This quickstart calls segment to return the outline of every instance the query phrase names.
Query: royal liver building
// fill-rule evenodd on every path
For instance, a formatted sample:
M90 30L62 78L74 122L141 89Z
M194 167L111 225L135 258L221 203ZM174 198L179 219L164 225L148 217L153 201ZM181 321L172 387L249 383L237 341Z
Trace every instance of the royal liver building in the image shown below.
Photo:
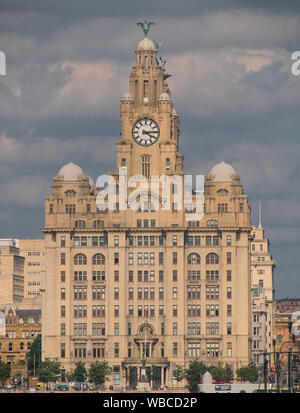
M173 372L177 365L186 366L196 357L208 365L220 362L229 363L233 369L251 362L251 327L250 247L251 239L250 208L239 177L231 166L223 162L215 165L204 179L204 201L199 211L196 200L201 191L193 190L190 202L181 202L184 192L183 156L179 151L180 119L174 107L166 80L169 76L157 51L159 45L148 38L149 24L143 23L144 37L137 46L136 59L129 75L129 91L123 95L120 105L121 137L116 142L116 171L95 183L77 165L70 163L64 166L53 179L51 195L46 198L44 227L46 266L45 289L43 304L43 357L59 358L64 372L74 368L76 362L82 361L87 365L96 360L106 360L114 368L113 383L122 386L132 379L141 379L146 369L153 366L160 370L160 384L170 386L174 383ZM163 188L163 181L168 183L169 189Z

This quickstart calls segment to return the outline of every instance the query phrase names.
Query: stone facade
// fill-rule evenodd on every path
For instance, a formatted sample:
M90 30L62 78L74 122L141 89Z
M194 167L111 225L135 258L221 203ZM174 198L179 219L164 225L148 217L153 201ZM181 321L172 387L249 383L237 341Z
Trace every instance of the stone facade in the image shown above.
M251 246L251 281L252 303L252 329L251 333L252 339L252 357L253 361L256 365L262 367L265 353L269 354L274 352L275 328L275 312L274 289L274 269L276 264L271 255L269 249L269 241L265 236L261 223L258 227L253 227L251 233L252 237Z
M20 251L16 240L12 239L0 239L0 275L1 279L0 298L0 307L3 307L7 304L17 304L21 303L24 297L24 258L20 255Z
M34 340L41 332L41 310L37 309L19 309L12 305L9 304L0 310L5 313L5 330L3 335L0 335L0 359L4 362L11 364L11 377L19 377L23 376L23 379L27 378L26 354L30 349L31 345Z
M44 239L19 239L17 240L20 251L20 255L25 258L24 263L24 299L29 302L34 300L34 301L39 302L41 307L41 290L43 287L43 283L45 268L45 260L44 243Z
M119 185L126 166L128 180L135 175L144 175L148 184L152 175L177 177L170 188L170 210L162 208L166 201L160 189L154 206L148 189L144 189L143 208L123 210L118 187L113 211L97 208L96 201L100 188L76 165L71 163L63 167L53 179L52 190L45 203L45 293L43 303L43 357L60 358L63 370L68 371L81 359L88 365L95 360L106 360L114 367L113 384L124 386L128 382L132 369L137 369L138 379L142 374L143 367L158 366L160 370L160 384L173 386L173 371L177 365L186 366L197 357L206 364L228 363L235 369L251 361L251 299L250 248L251 242L250 207L238 175L231 166L223 162L216 165L204 179L204 214L199 220L187 221L188 209L181 209L176 196L183 179L183 155L179 152L180 120L174 108L164 67L158 64L156 46L146 37L140 42L136 51L136 60L129 77L129 93L124 94L120 104L121 137L116 143L116 171L108 173ZM133 184L127 191L128 200L135 189Z

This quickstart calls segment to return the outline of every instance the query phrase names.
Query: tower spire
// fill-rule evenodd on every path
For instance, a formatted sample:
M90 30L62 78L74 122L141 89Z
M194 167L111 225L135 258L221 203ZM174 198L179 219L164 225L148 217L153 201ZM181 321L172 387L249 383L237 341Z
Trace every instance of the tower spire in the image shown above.
M259 201L259 224L258 228L261 229L262 229L262 224L261 220L262 222L261 209L261 201Z

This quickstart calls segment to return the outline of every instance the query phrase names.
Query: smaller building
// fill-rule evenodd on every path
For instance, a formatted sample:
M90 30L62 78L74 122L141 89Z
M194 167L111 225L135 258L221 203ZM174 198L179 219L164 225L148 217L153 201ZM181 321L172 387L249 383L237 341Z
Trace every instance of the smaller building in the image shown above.
M44 239L18 239L17 241L21 256L25 257L24 266L24 299L26 303L31 301L36 303L39 302L39 306L41 309L41 290L43 287L43 280L45 272L45 260L44 243Z
M291 298L287 297L289 298L284 298L276 300L276 312L281 313L292 313L298 311L300 311L300 298Z
M24 257L21 256L17 241L13 239L0 239L0 275L1 279L0 298L0 307L4 308L7 303L16 304L21 303L24 297Z
M292 358L296 360L296 359L300 357L300 335L293 335L293 324L297 321L294 319L292 319L292 312L285 313L281 313L277 312L275 315L275 337L276 335L275 344L275 353L279 353L281 361L283 365L287 365L288 361L288 353L291 352L292 354Z
M274 294L274 270L276 263L270 253L269 241L265 234L260 221L258 227L253 226L251 233L252 237L251 246L251 297L252 319L251 329L252 349L252 360L258 368L263 368L265 354L270 355L274 350L275 331L274 322L275 309Z
M8 304L0 310L4 312L5 322L5 329L1 329L0 336L0 358L2 361L10 364L12 369L11 373L11 377L22 376L27 378L26 354L30 349L33 341L41 332L41 309L17 309L13 304Z

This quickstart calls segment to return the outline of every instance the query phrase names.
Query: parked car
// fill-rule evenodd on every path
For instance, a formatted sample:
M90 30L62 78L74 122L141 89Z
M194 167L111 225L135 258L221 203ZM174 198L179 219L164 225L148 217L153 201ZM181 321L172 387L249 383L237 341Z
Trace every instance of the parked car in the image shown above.
M69 386L66 384L58 384L55 386L55 390L60 391L67 391L69 390Z

